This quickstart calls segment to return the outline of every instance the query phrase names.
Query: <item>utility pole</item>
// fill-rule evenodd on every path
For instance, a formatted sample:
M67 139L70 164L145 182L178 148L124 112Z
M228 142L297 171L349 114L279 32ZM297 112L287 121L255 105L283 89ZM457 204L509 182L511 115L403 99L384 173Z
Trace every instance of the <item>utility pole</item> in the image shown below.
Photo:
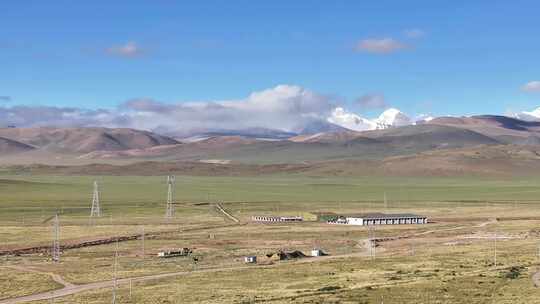
M387 200L387 195L385 191L384 196L384 207L387 212L388 207Z
M143 225L142 230L141 240L142 244L142 257L144 260L145 256L145 230Z
M497 265L497 232L495 232L494 243L494 266L496 269Z
M169 219L174 217L174 207L173 203L174 189L175 176L168 176L167 179L168 190L167 195L167 200L166 213L165 217Z
M60 245L59 241L60 227L59 218L58 214L56 214L53 221L53 241L51 253L52 255L52 261L56 263L60 262Z
M368 234L369 248L369 252L371 259L374 259L376 255L376 246L375 235L374 226L370 225L368 227Z
M118 259L118 239L116 242L115 256L114 259L114 274L113 283L112 300L112 304L116 304L116 300L117 284L117 277Z
M90 216L91 218L96 217L101 217L100 199L99 188L97 181L94 181L93 196L91 210Z

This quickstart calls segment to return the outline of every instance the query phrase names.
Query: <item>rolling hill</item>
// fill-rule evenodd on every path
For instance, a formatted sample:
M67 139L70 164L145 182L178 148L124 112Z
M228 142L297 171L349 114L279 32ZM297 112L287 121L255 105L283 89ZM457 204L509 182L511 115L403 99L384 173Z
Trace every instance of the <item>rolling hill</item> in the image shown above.
M96 151L116 151L134 149L140 149L163 145L178 144L178 141L171 138L144 131L130 129L86 128L0 128L0 137L31 146L37 149L55 152L74 153L86 153Z
M35 148L29 145L22 143L9 139L0 137L0 155L4 155L16 153L20 153L30 151L35 149Z

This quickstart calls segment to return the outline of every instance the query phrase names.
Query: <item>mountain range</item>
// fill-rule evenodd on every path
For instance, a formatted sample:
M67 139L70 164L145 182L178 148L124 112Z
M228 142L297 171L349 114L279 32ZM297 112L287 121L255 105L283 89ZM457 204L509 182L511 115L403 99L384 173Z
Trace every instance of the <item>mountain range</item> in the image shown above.
M173 138L151 132L131 129L97 128L0 128L0 164L4 166L38 164L69 166L86 165L97 163L119 165L129 165L144 162L177 163L191 163L191 167L183 165L184 169L194 170L203 164L207 171L212 167L239 165L266 166L273 164L296 164L299 170L315 170L328 173L326 166L340 169L334 172L391 172L403 174L420 171L440 174L476 172L492 172L494 167L501 168L498 173L513 172L507 168L519 168L525 173L537 167L540 151L540 122L523 120L513 117L488 115L465 117L441 117L419 121L408 120L400 111L386 111L369 130L357 131L329 123L321 126L323 131L317 127L297 133L263 129L231 131L227 130L200 133L188 138ZM346 163L357 164L349 168Z

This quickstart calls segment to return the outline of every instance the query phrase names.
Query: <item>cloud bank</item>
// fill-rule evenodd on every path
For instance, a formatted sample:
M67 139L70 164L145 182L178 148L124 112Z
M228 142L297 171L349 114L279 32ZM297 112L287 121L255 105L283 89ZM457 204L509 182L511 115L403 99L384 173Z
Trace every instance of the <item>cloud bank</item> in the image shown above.
M331 96L322 94L294 85L278 85L276 87L252 93L243 99L233 100L166 103L149 98L139 98L128 100L113 109L99 109L93 110L73 107L36 106L14 105L0 105L0 127L12 126L21 127L94 127L129 128L153 131L162 134L181 137L207 132L224 131L269 130L297 133L307 132L312 133L336 129L334 125L357 131L361 131L416 124L420 120L431 120L431 116L421 116L413 118L398 110L389 106L382 94L368 94L358 98L357 103L365 108L376 109L386 109L379 117L368 119L348 110L341 104L342 100ZM511 115L520 119L540 121L540 109L529 112L523 112Z
M314 123L326 122L327 118L335 107L336 100L330 96L319 94L298 86L288 85L280 85L273 88L253 93L241 100L210 101L173 103L164 103L148 98L143 98L128 100L112 110L101 109L93 110L65 107L27 106L0 107L0 121L7 125L14 125L20 127L54 126L59 127L89 127L93 126L108 127L124 127L148 130L159 132L166 134L184 135L203 130L240 130L252 128L260 128L273 129L290 132L294 132Z

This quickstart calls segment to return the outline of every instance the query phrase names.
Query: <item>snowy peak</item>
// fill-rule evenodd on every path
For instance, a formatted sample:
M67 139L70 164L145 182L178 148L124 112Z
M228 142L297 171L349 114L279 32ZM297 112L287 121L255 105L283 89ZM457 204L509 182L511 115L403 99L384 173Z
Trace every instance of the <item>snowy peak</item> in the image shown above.
M413 124L412 119L399 110L394 108L390 108L382 113L376 121L377 129L385 129L393 127L398 127L405 126Z
M368 119L363 118L356 114L348 111L341 107L337 107L332 111L331 115L327 119L328 122L335 124L348 129L356 131L360 131L373 130L377 128L377 123Z
M399 110L394 108L391 108L385 111L376 119L370 119L364 118L354 113L348 111L341 107L338 107L333 110L330 116L327 120L329 122L354 131L363 131L399 127L414 124L413 120L405 114Z

